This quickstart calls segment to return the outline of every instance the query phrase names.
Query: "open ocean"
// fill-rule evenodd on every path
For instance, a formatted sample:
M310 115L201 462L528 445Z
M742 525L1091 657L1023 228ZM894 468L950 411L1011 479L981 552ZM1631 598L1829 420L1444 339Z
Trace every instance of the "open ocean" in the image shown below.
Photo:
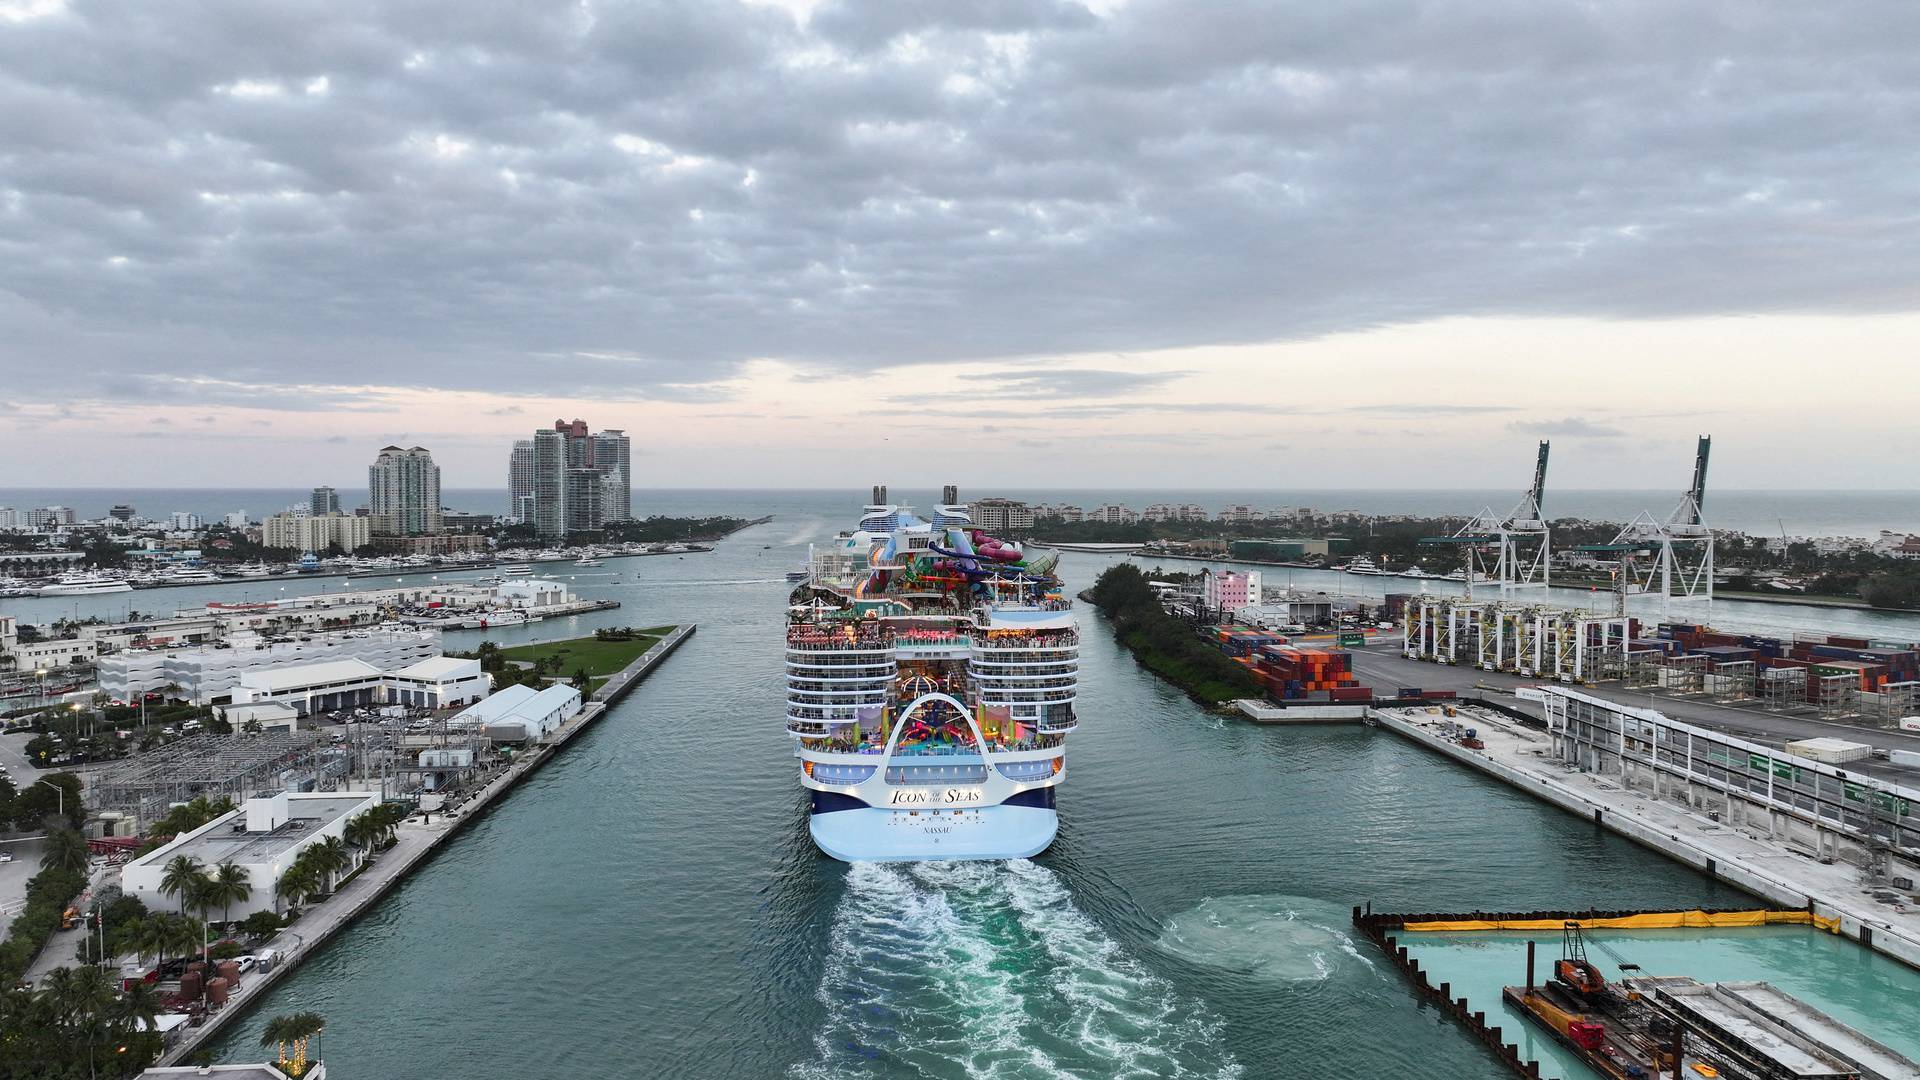
M1039 503L1069 503L1087 508L1114 502L1140 510L1153 503L1197 503L1217 512L1223 506L1242 503L1264 510L1307 506L1323 512L1347 510L1373 514L1470 515L1489 505L1502 513L1519 500L1518 490L1273 489L1269 490L1135 489L972 490L962 485L962 499L997 495ZM1920 491L1709 490L1705 515L1712 526L1760 535L1875 537L1880 530L1920 532ZM116 503L128 503L144 516L162 518L174 511L192 512L212 520L241 509L254 520L307 499L308 489L214 489L0 488L0 507L70 506L83 517L101 517ZM761 515L817 511L823 503L842 506L849 521L866 498L865 486L833 491L782 489L635 489L633 506L636 516ZM1679 502L1677 490L1548 490L1546 510L1550 516L1624 522L1645 509L1662 518ZM449 508L478 513L506 513L506 494L503 488L446 488L442 500ZM925 507L933 503L937 490L894 487L892 498ZM362 506L368 497L364 488L338 487L342 507Z

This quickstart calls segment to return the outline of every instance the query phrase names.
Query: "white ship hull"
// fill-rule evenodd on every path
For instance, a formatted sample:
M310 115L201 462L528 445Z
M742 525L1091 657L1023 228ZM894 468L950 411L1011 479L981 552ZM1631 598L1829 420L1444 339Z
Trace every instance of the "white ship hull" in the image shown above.
M1058 825L1057 812L1052 808L1003 805L976 809L910 811L876 808L852 809L813 813L809 821L809 832L820 851L840 861L1000 860L1035 857L1054 841Z
M74 584L50 584L39 588L37 595L44 596L73 596L128 592L132 590L132 586L126 581L115 581L111 582L93 582Z

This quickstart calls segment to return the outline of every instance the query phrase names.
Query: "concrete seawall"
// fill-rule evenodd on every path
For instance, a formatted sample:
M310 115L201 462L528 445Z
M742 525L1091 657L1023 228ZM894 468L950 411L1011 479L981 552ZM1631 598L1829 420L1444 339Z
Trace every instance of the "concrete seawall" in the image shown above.
M602 686L586 703L580 713L561 727L540 746L523 754L452 814L438 822L403 825L393 845L341 887L331 898L305 912L270 944L283 954L272 972L248 975L223 1009L209 1017L206 1025L192 1030L158 1059L159 1066L176 1064L213 1040L220 1031L243 1016L271 987L372 906L469 823L553 757L577 735L598 720L697 629L694 623L677 628Z
M1678 807L1650 803L1643 795L1581 773L1564 771L1557 764L1517 745L1525 736L1510 739L1516 746L1504 747L1499 740L1514 732L1488 732L1489 749L1469 749L1395 710L1377 709L1369 717L1382 727L1678 861L1782 907L1803 908L1840 920L1842 933L1890 957L1920 969L1920 936L1913 925L1920 915L1877 910L1860 900L1852 866L1823 865L1781 844L1755 838ZM1478 718L1463 718L1460 723L1479 723Z

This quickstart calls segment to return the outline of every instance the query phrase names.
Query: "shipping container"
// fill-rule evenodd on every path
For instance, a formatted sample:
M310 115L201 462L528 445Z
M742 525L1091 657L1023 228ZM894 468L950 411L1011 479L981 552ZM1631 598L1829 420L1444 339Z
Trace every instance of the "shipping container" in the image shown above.
M1828 737L1820 737L1786 743L1785 748L1789 753L1830 764L1843 764L1870 758L1873 748L1868 744L1852 742Z

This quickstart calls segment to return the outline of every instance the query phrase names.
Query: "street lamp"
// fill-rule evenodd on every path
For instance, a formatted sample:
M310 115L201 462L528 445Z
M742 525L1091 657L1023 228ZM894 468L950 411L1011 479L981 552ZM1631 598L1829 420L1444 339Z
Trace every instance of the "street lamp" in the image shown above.
M44 785L53 788L57 793L57 813L64 820L64 788L57 784L45 779L36 780L36 785Z

